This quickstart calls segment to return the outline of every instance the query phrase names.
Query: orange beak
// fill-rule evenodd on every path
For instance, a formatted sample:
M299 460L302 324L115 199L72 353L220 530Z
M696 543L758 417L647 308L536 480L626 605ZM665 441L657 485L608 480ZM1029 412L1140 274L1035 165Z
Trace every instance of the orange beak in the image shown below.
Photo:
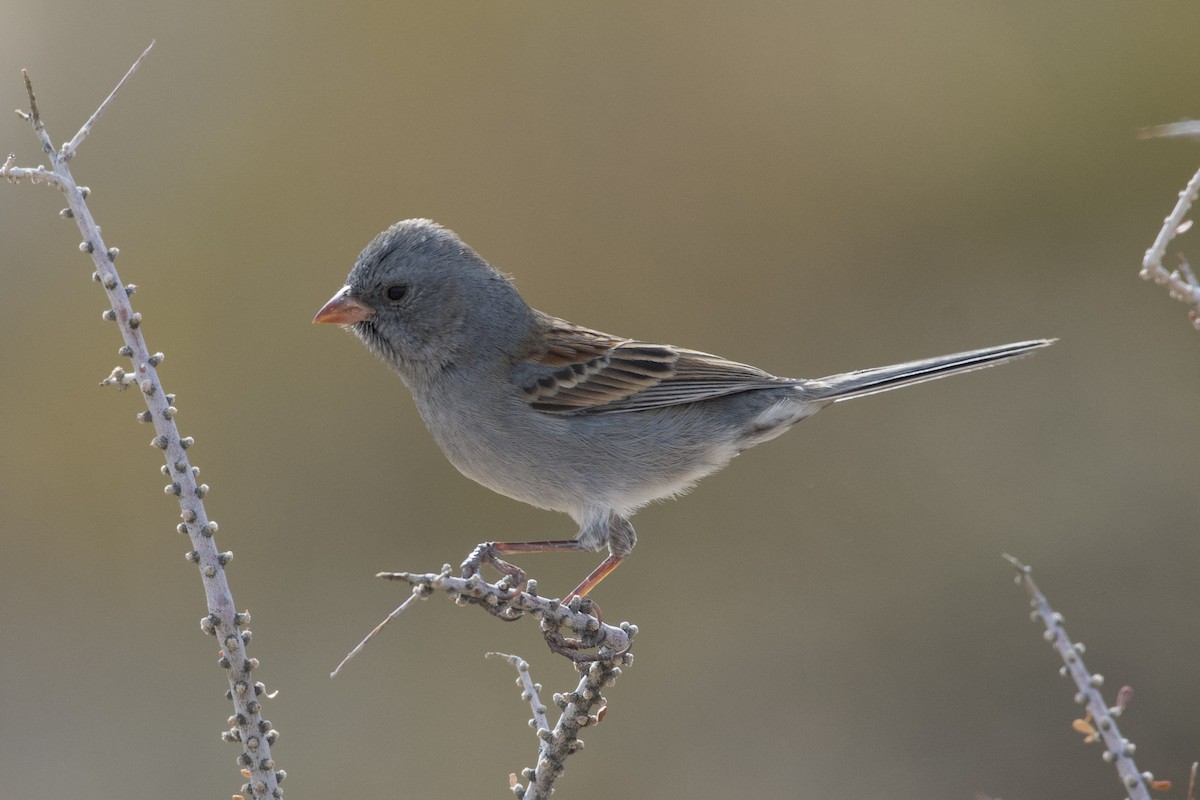
M349 324L366 320L374 316L374 310L350 295L350 286L345 286L338 292L319 310L314 318L312 323L326 323Z

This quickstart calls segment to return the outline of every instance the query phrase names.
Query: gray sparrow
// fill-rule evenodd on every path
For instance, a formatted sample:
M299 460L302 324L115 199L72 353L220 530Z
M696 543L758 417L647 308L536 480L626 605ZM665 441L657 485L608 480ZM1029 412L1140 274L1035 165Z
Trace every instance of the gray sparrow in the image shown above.
M678 495L746 449L779 436L800 421L831 404L1005 362L1051 344L1053 340L1032 340L814 379L785 378L708 353L621 337L582 327L530 308L510 281L448 229L425 219L402 220L380 234L361 252L344 285L318 312L313 322L342 324L402 377L436 443L461 473L494 491L535 506L567 513L579 526L574 539L542 542L484 542L464 562L464 572L474 572L485 560L516 576L521 572L498 557L507 553L608 549L608 557L566 597L586 595L631 552L637 539L629 517L651 501Z

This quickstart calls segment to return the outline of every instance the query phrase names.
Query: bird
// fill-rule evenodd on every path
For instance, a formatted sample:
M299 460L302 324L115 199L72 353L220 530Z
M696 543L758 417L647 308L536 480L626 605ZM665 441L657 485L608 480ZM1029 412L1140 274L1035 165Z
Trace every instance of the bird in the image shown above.
M427 219L407 219L382 231L361 251L343 286L319 310L312 322L342 325L397 373L405 383L428 430L446 457L463 475L502 495L545 509L567 513L579 528L574 538L531 542L483 541L462 564L465 577L487 562L523 581L525 573L500 557L514 552L607 551L606 558L565 597L586 596L632 552L638 537L629 519L641 506L680 494L748 448L775 438L828 405L1006 362L1052 344L1055 339L1035 339L814 379L778 377L759 368L704 352L613 335L577 325L529 307L509 277L496 269L449 229Z

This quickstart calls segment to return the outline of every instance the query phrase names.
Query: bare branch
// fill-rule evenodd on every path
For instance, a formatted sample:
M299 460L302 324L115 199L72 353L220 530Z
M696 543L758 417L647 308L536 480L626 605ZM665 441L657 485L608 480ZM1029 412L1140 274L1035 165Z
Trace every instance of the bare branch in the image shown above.
M1154 779L1152 773L1139 771L1133 757L1135 745L1121 736L1116 720L1125 706L1120 703L1110 709L1099 690L1103 683L1101 674L1089 674L1082 660L1084 646L1069 639L1063 626L1064 618L1060 613L1053 611L1031 577L1031 569L1012 556L1004 556L1017 570L1016 583L1024 587L1029 594L1033 620L1042 622L1046 629L1043 636L1055 649L1064 663L1059 673L1071 678L1077 687L1076 702L1087 709L1086 719L1075 721L1074 728L1086 735L1085 741L1102 740L1106 748L1102 758L1115 766L1129 800L1152 800L1149 785ZM1129 692L1122 692L1124 702L1128 702Z
M488 652L484 657L501 657L509 661L518 671L517 685L522 686L522 699L530 703L533 716L529 723L537 733L540 741L540 755L544 756L549 750L549 745L547 739L543 737L542 731L549 733L550 729L546 713L546 706L541 703L539 695L542 689L542 685L533 682L529 668L529 663L518 656L495 652Z
M25 168L15 166L15 156L10 154L0 168L0 177L5 179L14 184L28 178L33 184L44 183L62 189L64 188L58 175L49 171L42 165L35 168Z
M515 620L526 614L541 620L542 631L551 649L577 663L618 660L629 648L638 627L627 622L614 626L606 624L599 617L585 611L591 604L587 598L573 597L569 603L540 597L536 593L536 581L527 581L525 592L511 587L504 578L496 583L487 583L478 574L465 578L455 577L449 574L450 567L445 565L440 573L379 573L377 577L406 582L415 587L425 587L425 596L436 590L444 590L460 604L479 605L492 614L506 620ZM559 632L565 627L574 635L566 638Z
M553 794L555 781L563 774L565 759L583 749L584 742L577 737L582 728L599 724L605 716L606 701L602 694L603 688L613 685L622 672L620 666L610 661L598 661L585 665L576 663L576 668L583 674L575 691L565 694L554 694L553 701L563 710L555 727L547 736L541 736L547 745L540 756L534 769L522 770L522 776L530 782L526 787L516 784L512 788L518 800L544 800ZM624 657L626 664L631 663L632 655L627 653Z
M1200 136L1200 121L1192 120L1186 120L1177 122L1164 124L1143 129L1138 132L1138 139L1169 138L1190 138Z
M1200 285L1187 267L1169 272L1162 264L1168 246L1173 239L1190 228L1190 222L1184 219L1200 192L1200 169L1189 181L1171 212L1165 219L1153 243L1144 256L1139 276L1146 280L1152 280L1158 284L1167 286L1171 297L1193 306L1188 315L1194 326L1200 331ZM1141 138L1199 135L1200 125L1193 122L1185 122L1160 126L1142 131Z
M584 742L577 737L582 727L598 725L604 718L606 707L602 689L613 685L621 673L620 667L612 663L594 662L585 667L577 663L576 667L583 675L575 691L565 694L556 693L553 698L561 713L555 728L551 731L545 714L546 708L539 699L541 685L533 682L529 672L529 663L516 656L493 652L486 655L504 657L518 669L517 683L523 687L522 699L529 701L534 715L530 722L540 741L537 767L522 770L521 776L529 782L527 786L521 786L515 774L510 775L510 787L519 800L544 800L552 795L557 778L563 774L565 760L583 748Z
M1179 199L1169 215L1164 219L1164 223L1143 260L1141 278L1158 278L1157 271L1165 272L1161 263L1170 242L1181 232L1185 216L1200 193L1200 170L1198 170L1179 195Z
M477 573L465 578L452 576L450 564L437 573L379 573L379 577L407 582L413 587L413 594L363 641L342 663L361 650L366 641L418 597L425 598L440 588L461 605L476 605L505 620L515 620L527 615L539 620L550 649L569 658L582 677L574 691L552 697L562 713L552 730L539 697L541 686L531 680L528 663L515 656L489 652L507 659L518 669L523 699L529 701L534 715L530 723L539 738L539 754L535 768L525 768L520 774L529 784L522 785L515 774L510 775L510 787L518 800L543 800L553 794L555 781L563 774L566 759L584 747L578 736L582 728L598 724L604 718L607 702L601 692L621 675L621 667L631 665L634 657L628 650L638 627L627 622L612 627L584 609L594 608L586 598L573 597L570 603L538 597L534 580L527 581L523 591L508 584L510 575L490 584ZM567 627L574 636L564 637L559 631Z
M0 176L14 182L25 178L54 185L64 192L68 206L59 215L75 221L84 237L79 249L91 256L95 269L93 277L103 288L110 303L102 318L117 323L123 342L118 354L131 360L133 369L116 368L101 384L138 387L148 409L137 414L137 420L152 424L156 433L149 444L164 451L163 474L169 478L164 491L178 499L182 520L176 531L189 537L193 548L185 556L198 566L207 601L207 614L201 618L201 630L218 638L221 648L220 665L226 670L229 687L226 695L233 703L235 713L223 738L243 745L238 764L251 779L243 787L244 794L256 798L281 797L278 785L285 776L272 759L271 748L278 734L262 715L260 696L266 693L265 685L254 681L251 673L259 664L247 652L249 613L238 612L226 579L225 566L232 558L232 552L219 552L214 541L218 523L209 519L203 500L210 488L197 480L199 469L191 465L187 451L195 441L180 435L175 422L175 397L165 391L156 371L164 356L149 350L141 331L142 316L130 306L135 285L123 285L115 267L118 249L107 246L86 202L90 191L76 183L68 165L69 156L116 93L111 93L71 144L56 152L46 131L27 71L23 72L30 103L29 119L52 167L17 168L11 155L0 168Z

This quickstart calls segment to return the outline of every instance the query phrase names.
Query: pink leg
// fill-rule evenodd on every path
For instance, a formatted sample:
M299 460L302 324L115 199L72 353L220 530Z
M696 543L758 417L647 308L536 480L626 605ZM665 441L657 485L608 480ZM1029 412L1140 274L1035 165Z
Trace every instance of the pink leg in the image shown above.
M485 542L476 547L461 566L464 578L477 573L482 563L490 563L499 571L514 578L519 586L524 583L525 576L523 570L499 558L497 554L520 553L567 552L581 551L585 549L577 540L550 540L533 542ZM579 584L576 588L566 595L567 600L577 595L583 598L615 569L625 556L610 555Z
M567 596L568 600L577 595L583 598L606 577L624 560L624 556L610 555L573 590Z

